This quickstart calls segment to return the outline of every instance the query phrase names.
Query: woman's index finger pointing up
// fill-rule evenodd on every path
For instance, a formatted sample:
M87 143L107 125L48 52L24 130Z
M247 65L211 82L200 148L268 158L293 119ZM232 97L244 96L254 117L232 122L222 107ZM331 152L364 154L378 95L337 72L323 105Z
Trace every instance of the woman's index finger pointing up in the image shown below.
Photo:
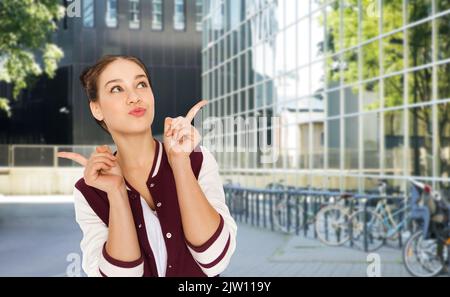
M186 120L187 119L189 123L194 119L196 115L204 106L208 104L208 101L206 100L202 100L199 102L190 109L186 116Z

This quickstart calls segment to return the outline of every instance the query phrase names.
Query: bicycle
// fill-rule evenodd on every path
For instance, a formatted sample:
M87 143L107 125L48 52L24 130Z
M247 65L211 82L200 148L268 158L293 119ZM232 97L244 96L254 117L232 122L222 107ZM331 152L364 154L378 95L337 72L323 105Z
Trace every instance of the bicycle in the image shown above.
M408 222L406 214L408 211L408 207L401 206L396 210L392 210L391 206L388 203L386 198L382 198L377 203L374 210L360 210L353 213L349 221L352 222L353 235L352 240L355 246L361 248L366 247L368 251L374 251L380 248L389 240L398 240L402 230L407 226ZM366 233L367 241L365 245L364 241L364 234Z
M395 218L403 215L406 211L403 207L393 212L387 201L386 190L386 181L381 181L378 188L379 196L371 196L346 193L339 198L336 203L325 207L316 215L316 232L320 241L331 246L340 246L351 240L351 245L359 248L363 248L368 251L374 251L378 249L385 243L387 239L394 239L406 224L406 220L401 220L399 223ZM376 198L379 199L374 210L361 207L361 203L368 203ZM338 203L344 202L344 206ZM355 206L355 202L359 202L359 204ZM350 206L345 205L350 203Z
M350 226L355 224L349 224L351 217L351 209L345 205L349 201L353 204L353 194L341 194L335 202L333 195L340 195L336 193L330 193L332 204L324 207L316 214L315 221L315 229L317 236L322 243L331 246L341 246L350 240L351 234ZM339 205L342 201L344 205Z
M380 180L377 191L378 195L372 195L362 196L361 201L366 204L365 208L353 212L349 221L351 223L350 230L352 234L352 245L367 251L374 251L380 248L389 240L398 240L401 233L408 224L408 220L407 215L408 211L408 207L404 201L395 209L391 202L397 202L399 198L387 196L387 180ZM366 207L373 201L377 201L373 210Z
M450 207L437 192L433 192L430 186L412 180L412 195L411 204L412 206L411 217L415 220L422 224L422 228L413 234L408 240L403 250L403 261L407 270L411 275L419 277L433 277L447 271L450 266L450 219Z

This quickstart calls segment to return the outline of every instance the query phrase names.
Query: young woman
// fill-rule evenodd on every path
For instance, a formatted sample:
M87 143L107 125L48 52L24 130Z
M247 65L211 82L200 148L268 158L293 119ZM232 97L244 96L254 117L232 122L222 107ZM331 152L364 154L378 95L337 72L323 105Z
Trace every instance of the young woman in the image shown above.
M150 77L144 64L138 58L127 56L105 56L94 65L85 70L80 78L89 100L90 109L97 123L111 135L118 150L113 153L108 146L97 147L89 159L75 153L61 152L57 156L70 159L84 166L84 176L75 183L74 192L76 220L84 234L80 245L83 255L82 267L88 276L216 276L225 270L235 250L237 227L225 203L225 198L216 160L206 148L199 145L201 136L191 123L197 112L208 102L202 101L195 105L185 117L165 118L163 144L153 137L151 127L155 112L155 102Z

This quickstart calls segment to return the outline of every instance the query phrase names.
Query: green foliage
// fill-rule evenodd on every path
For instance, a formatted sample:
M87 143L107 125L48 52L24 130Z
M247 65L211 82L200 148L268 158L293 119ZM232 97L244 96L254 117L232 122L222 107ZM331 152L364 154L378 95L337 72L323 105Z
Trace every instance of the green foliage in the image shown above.
M51 78L54 77L57 67L58 62L62 59L63 53L61 49L51 42L51 35L57 28L57 23L64 15L64 7L60 5L60 1L56 0L0 0L0 80L9 83L13 85L13 99L17 99L21 91L27 88L29 85L30 78L36 77L44 73ZM0 98L0 110L5 110L10 117L9 100L6 98ZM43 66L39 65L38 60L42 60Z

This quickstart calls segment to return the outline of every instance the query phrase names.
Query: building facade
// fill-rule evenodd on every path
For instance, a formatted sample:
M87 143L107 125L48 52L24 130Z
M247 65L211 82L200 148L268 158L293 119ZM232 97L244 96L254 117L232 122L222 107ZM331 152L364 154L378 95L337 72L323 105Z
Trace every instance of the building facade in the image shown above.
M80 84L79 77L84 68L92 64L105 54L121 54L138 56L147 66L150 73L155 95L155 118L152 128L154 135L162 134L164 117L184 115L192 105L201 99L201 26L202 0L63 0L62 4L71 8L74 15L66 14L54 36L54 42L63 49L65 55L54 79L41 78L32 89L26 91L17 102L12 103L13 118L9 119L1 118L0 143L57 144L74 144L78 145L111 143L113 139L96 124L91 115L87 99ZM0 91L10 98L11 90L8 86L2 85Z
M255 138L261 142L266 134L279 141L279 157L272 163L261 162L262 149L232 153L217 148L215 152L225 176L243 185L262 187L277 180L294 186L348 191L363 191L375 189L379 179L387 179L390 186L402 191L407 191L409 178L413 178L428 182L441 189L449 189L450 157L450 34L450 0L241 0L205 0L204 5L202 48L203 68L202 72L203 96L211 101L205 112L207 117L251 118L257 116L276 117L280 125L246 125L244 129L224 129L224 139L234 139L235 151L247 146L250 142L238 141L248 130L261 132ZM206 139L215 142L211 133Z

